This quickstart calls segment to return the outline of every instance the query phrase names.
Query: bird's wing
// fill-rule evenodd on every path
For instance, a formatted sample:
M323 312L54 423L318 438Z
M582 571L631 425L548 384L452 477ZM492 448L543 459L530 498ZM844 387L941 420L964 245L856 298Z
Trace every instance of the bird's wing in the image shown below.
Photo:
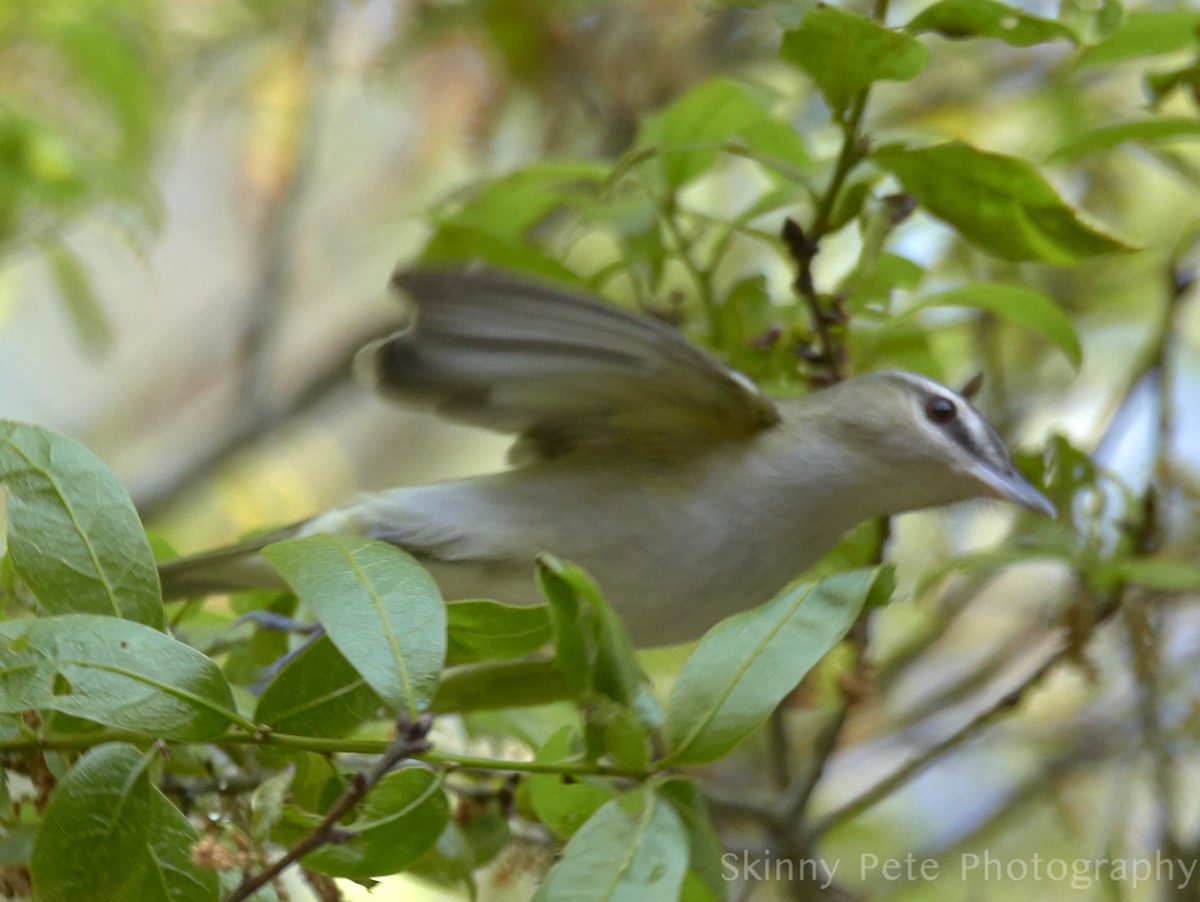
M518 456L553 457L584 447L675 450L751 434L778 421L775 405L744 376L693 345L668 324L622 311L587 296L492 270L418 270L397 273L392 281L412 299L414 312L407 329L368 346L360 354L359 367L385 396L431 408L447 418L519 435Z

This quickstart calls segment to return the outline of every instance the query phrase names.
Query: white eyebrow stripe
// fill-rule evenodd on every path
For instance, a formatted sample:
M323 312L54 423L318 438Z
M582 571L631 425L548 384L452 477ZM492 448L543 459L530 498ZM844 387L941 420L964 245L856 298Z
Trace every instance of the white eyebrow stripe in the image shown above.
M966 399L958 393L922 375L900 370L882 370L883 374L929 395L948 398L961 405L966 414L956 419L957 429L944 429L939 431L969 454L997 465L1008 465L1009 457L1007 446L1003 440Z

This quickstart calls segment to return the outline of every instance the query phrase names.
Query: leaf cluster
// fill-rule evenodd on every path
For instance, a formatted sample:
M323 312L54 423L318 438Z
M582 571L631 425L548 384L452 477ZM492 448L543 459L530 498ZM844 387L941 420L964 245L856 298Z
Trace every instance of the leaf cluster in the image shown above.
M878 549L842 548L816 576L715 627L689 655L668 694L648 683L623 627L585 573L548 555L537 566L545 604L515 609L484 599L445 604L427 573L402 550L356 537L318 536L275 544L264 552L291 592L240 596L224 606L162 605L149 541L123 487L82 445L32 425L0 423L0 480L7 486L8 546L0 571L8 620L0 624L0 739L6 769L33 788L4 810L3 860L27 869L40 899L218 899L283 846L298 850L362 778L359 757L393 749L393 724L434 717L431 743L379 778L302 863L313 872L364 882L399 872L470 889L477 869L504 856L529 829L564 845L537 898L725 898L720 846L701 787L678 769L716 761L750 736L871 607L892 594L891 570L870 565ZM858 370L899 365L945 376L944 345L955 337L1017 327L1079 367L1084 353L1070 312L1044 289L1046 273L1133 250L1063 197L1061 170L1133 144L1189 173L1171 146L1196 136L1195 117L1161 112L1197 89L1196 14L1067 2L1055 21L991 0L938 0L897 28L838 7L772 3L782 32L777 58L788 86L723 76L701 82L642 122L630 147L614 160L550 159L468 186L432 212L425 262L484 261L591 288L673 322L778 393ZM935 133L867 128L871 92L912 88L948 41L1057 52L1064 84L1133 61L1192 54L1146 77L1151 107L1131 121L1084 126L1039 161ZM1061 561L1090 595L1117 601L1131 589L1174 593L1200 588L1198 568L1153 554L1154 511L1078 448L1058 438L1020 464L1064 512L1061 526L1022 525L1024 543L959 558L924 575L920 595L954 571L976 577L1034 558ZM29 107L0 110L0 152L21 164L0 174L0 240L12 239L34 210L63 211L119 181L88 177L91 145ZM104 63L136 29L83 24L96 42L64 43L94 87L105 87L121 166L145 156L157 97L135 55ZM51 245L60 283L84 299L79 261ZM34 26L0 14L0 37ZM943 248L921 247L931 227L946 236ZM823 265L847 237L839 266Z

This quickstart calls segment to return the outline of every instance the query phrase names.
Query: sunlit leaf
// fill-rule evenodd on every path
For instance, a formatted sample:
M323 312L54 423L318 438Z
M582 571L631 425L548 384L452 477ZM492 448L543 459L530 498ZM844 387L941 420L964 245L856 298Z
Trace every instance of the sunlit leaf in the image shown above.
M715 78L701 83L663 110L646 120L639 133L636 153L644 153L647 148L655 150L665 182L672 188L679 187L711 168L719 156L718 144L736 139L754 153L795 166L807 165L809 158L801 140L795 131L773 118L749 88L731 79Z
M1018 8L992 0L941 0L920 12L905 28L911 33L934 32L951 39L982 37L994 38L1014 46L1023 47L1053 41L1077 41L1075 34L1068 28L1058 22L1029 14Z
M925 297L908 312L912 313L935 307L967 307L987 311L1003 319L1035 332L1058 347L1077 370L1082 363L1082 350L1074 327L1058 305L1039 291L1025 287L992 283L976 283Z
M1200 119L1171 117L1161 117L1106 126L1087 131L1059 147L1049 155L1048 161L1073 160L1095 151L1110 149L1124 143L1159 144L1181 139L1194 139L1200 135Z
M507 175L486 182L457 210L443 218L443 225L485 233L517 246L526 239L528 232L559 208L570 206L594 192L595 188L608 177L609 167L596 162L568 160L556 161L551 160L530 165Z
M485 263L529 273L535 273L566 284L584 287L581 280L570 270L552 256L521 241L512 240L475 227L446 222L438 227L424 247L421 260L426 264Z
M1107 39L1084 50L1079 57L1079 65L1109 64L1149 56L1171 53L1194 46L1196 41L1195 30L1200 21L1200 13L1184 9L1163 11L1141 9L1129 11L1122 23Z
M876 164L893 173L931 214L950 223L976 245L1000 257L1013 261L1038 260L1057 265L1071 265L1093 256L1128 249L1123 243L1082 222L1077 212L1064 202L1038 170L1024 159L981 151L960 142L952 142L921 149L882 148L872 155Z
M927 58L925 45L908 35L886 28L869 19L829 6L820 6L807 12L797 28L785 33L780 51L781 57L801 69L811 77L834 109L843 111L858 93L878 80L910 80L923 69Z

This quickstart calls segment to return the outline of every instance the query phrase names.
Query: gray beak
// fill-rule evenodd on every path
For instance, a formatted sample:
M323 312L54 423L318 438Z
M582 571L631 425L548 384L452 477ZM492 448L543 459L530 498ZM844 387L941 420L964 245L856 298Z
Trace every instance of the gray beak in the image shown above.
M1003 472L998 471L981 463L976 463L970 469L970 474L980 482L996 497L1016 504L1029 510L1041 513L1053 518L1057 516L1056 508L1048 498L1013 469Z

